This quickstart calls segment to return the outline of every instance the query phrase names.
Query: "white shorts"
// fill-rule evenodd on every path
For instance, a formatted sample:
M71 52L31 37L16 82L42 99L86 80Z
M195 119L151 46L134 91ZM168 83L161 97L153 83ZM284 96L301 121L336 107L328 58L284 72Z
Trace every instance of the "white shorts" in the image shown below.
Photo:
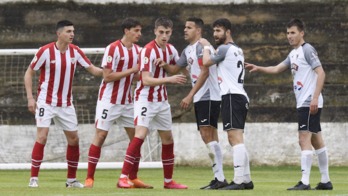
M57 127L59 127L66 131L77 131L78 125L77 118L74 106L73 105L65 107L62 107L52 106L45 103L41 103L37 102L37 106L35 114L36 122L37 127L50 127L52 119Z
M95 123L95 127L102 130L107 131L109 130L115 121L119 125L123 127L127 127L134 128L134 123L133 119L134 113L134 108L133 104L127 104L123 105L119 104L113 104L107 101L99 101L98 99L96 110Z
M138 126L143 126L148 128L151 127L151 129L166 131L171 131L172 127L172 120L170 104L166 101L162 102L155 102L139 101L135 101L134 106L134 122L135 126L140 125Z

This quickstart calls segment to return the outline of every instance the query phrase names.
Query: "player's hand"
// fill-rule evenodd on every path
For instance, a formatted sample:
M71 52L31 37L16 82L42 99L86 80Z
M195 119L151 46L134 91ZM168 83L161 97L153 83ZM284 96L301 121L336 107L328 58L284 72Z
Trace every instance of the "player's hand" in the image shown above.
M138 63L137 65L131 68L133 73L135 73L139 72L140 68L140 66Z
M156 59L154 62L155 66L163 67L167 65L168 65L165 61L160 58Z
M189 109L188 108L192 102L192 96L188 96L190 95L186 96L187 97L183 98L180 104L181 108L187 110L185 109Z
M250 73L253 72L257 72L258 70L258 66L250 63L245 62L244 65L245 65L245 69L248 69Z
M204 46L210 46L211 45L209 41L204 38L200 38L202 39L199 39L199 42Z
M169 81L169 83L178 84L185 84L187 80L186 76L185 75L177 74L179 75L175 75L168 77Z
M318 111L318 98L313 98L310 104L310 114L313 115L317 113Z
M36 102L34 98L29 98L28 101L28 109L31 113L35 114L36 106Z

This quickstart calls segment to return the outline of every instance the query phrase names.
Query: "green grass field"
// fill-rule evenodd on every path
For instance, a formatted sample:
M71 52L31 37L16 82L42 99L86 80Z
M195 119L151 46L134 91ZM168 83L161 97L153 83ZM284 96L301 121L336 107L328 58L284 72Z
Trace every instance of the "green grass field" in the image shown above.
M286 191L286 188L293 186L299 181L300 177L299 167L292 166L276 167L251 167L253 181L255 185L255 190L232 191L214 190L198 190L202 186L208 184L212 178L212 171L207 167L175 167L174 175L174 179L179 182L189 186L189 190L167 190L163 189L163 174L162 169L140 169L139 176L142 180L154 186L156 188L147 190L143 189L117 189L115 186L117 179L120 174L120 169L110 170L101 169L96 171L94 189L65 189L66 170L41 170L40 175L39 188L27 188L30 172L27 170L0 170L0 195L95 195L148 195L155 196L164 195L168 196L187 195L254 195L259 196L306 195L320 195L324 196L329 195L344 195L348 196L348 167L330 167L330 176L334 187L334 191ZM312 167L311 180L312 188L320 181L320 175L317 167ZM225 175L229 182L231 181L233 174L232 168L225 166ZM86 170L78 170L78 179L83 182L86 175Z

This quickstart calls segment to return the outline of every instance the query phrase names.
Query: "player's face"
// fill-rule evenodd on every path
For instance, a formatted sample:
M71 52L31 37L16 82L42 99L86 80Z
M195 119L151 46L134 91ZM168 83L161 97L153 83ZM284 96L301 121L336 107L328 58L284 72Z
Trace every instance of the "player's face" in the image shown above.
M163 26L158 26L155 30L156 39L155 39L157 44L158 44L162 47L166 45L168 42L172 34L172 28L166 28Z
M224 44L226 40L226 32L224 28L219 26L217 26L213 28L213 36L216 44L219 45Z
M59 29L58 29L57 33L58 37L58 41L59 40L65 43L72 43L74 36L74 27L72 26L66 26L64 27L63 27Z
M136 43L140 40L142 33L141 35L141 31L142 29L140 25L139 26L133 27L129 29L127 29L125 30L126 38L127 36L132 43Z
M289 42L290 45L296 48L300 46L304 41L303 39L304 33L304 32L299 30L296 26L291 26L293 27L287 28L287 38Z
M190 21L187 21L185 25L184 34L184 39L187 41L191 43L192 42L196 41L198 37L199 33L199 27L198 29L194 22Z

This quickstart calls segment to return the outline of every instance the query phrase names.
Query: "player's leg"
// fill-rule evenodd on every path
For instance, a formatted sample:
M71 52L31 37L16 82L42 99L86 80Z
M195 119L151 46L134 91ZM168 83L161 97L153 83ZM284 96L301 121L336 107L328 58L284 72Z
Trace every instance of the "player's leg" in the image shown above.
M36 141L33 147L32 154L31 176L30 180L29 181L29 187L34 188L38 187L38 177L42 160L43 160L44 152L44 148L47 141L47 137L49 132L49 129L53 115L52 107L46 104L43 104L37 103L36 113L35 114L37 129Z
M126 153L121 174L117 184L117 187L122 188L130 188L133 186L132 185L128 183L128 177L130 173L133 168L134 162L136 161L136 157L140 157L140 153L141 147L147 135L149 130L148 129L150 122L154 116L153 111L151 107L148 102L138 102L136 101L134 105L134 116L135 134L128 147Z
M218 120L220 111L220 101L214 101L209 100L205 101L201 101L194 103L196 119L197 125L200 132L201 137L207 148L209 157L211 159L212 167L214 178L209 184L200 189L216 189L221 188L227 185L223 171L223 162L222 151L219 142L218 138L217 125Z
M310 126L313 131L312 137L311 138L311 142L314 148L318 158L318 164L321 175L321 180L315 188L317 190L332 190L333 186L330 180L329 173L329 165L327 149L324 142L321 132L320 121L321 109L320 107L318 111L315 115L311 115L310 122Z
M114 122L120 115L118 111L118 105L113 104L109 102L100 101L98 100L96 109L95 122L96 132L95 130L95 135L89 149L88 156L88 164L87 175L84 186L87 188L92 188L94 184L94 176L96 169L98 163L101 155L101 148L104 143L110 129Z
M67 107L57 108L57 116L53 119L57 127L61 127L64 131L64 133L66 137L68 145L67 146L66 156L68 168L67 172L67 176L66 187L69 188L82 188L85 186L79 182L76 178L76 174L78 166L80 152L79 151L79 138L77 128L78 128L77 124L77 120L76 113L74 106L73 105Z
M302 176L300 181L293 187L286 189L289 190L310 190L310 181L309 183L312 160L312 156L313 156L311 140L312 134L309 130L310 127L309 122L310 115L309 108L307 107L302 107L304 108L299 108L297 109L298 117L298 130L299 143L301 150L301 168Z
M244 133L244 128L249 105L248 101L246 97L242 95L236 95L229 94L222 96L222 105L221 109L223 124L223 128L225 132L227 130L228 140L233 149L234 176L233 180L230 185L229 185L221 189L232 190L253 189L254 186L251 180L250 173L250 169L246 146L245 148L244 141L243 135Z
M153 110L157 111L152 123L152 127L157 130L161 139L162 145L162 152L161 154L163 167L164 177L164 188L169 189L187 189L188 187L184 185L177 183L172 179L173 175L174 165L174 144L173 137L171 129L172 129L172 122L171 111L169 103L167 102L162 102L154 104Z

